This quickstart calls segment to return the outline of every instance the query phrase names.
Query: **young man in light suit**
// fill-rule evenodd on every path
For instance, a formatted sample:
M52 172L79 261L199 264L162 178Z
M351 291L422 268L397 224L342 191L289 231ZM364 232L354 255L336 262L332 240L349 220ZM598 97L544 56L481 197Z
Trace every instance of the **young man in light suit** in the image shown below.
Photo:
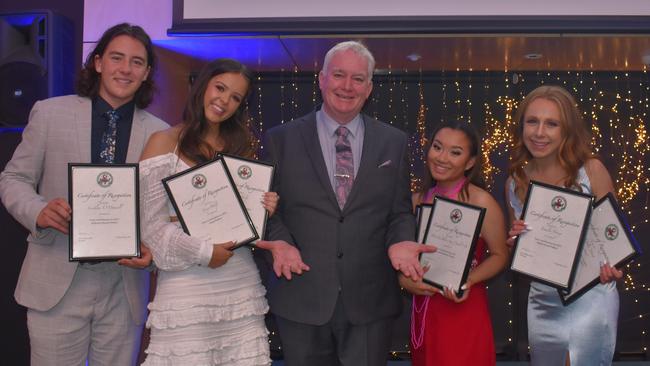
M269 240L287 241L295 250L286 256L300 256L310 270L289 280L280 278L269 286L270 307L277 319L286 366L323 366L336 365L373 366L386 364L390 345L392 325L401 310L401 299L395 270L401 270L407 277L418 278L423 274L418 262L418 253L436 249L414 243L415 221L411 207L407 138L403 132L360 112L372 89L372 75L375 63L372 54L359 42L342 42L327 52L319 80L323 101L321 109L268 131L265 148L271 161L276 164L273 190L281 196L278 210L269 223ZM280 268L274 263L275 274L301 270L296 268Z
M10 214L30 231L27 251L15 292L16 302L28 308L27 319L30 340L32 365L86 365L86 359L89 365L134 365L137 359L148 299L149 273L143 269L151 264L151 254L145 245L141 246L142 258L122 259L117 262L81 263L68 261L68 225L72 213L67 198L68 186L67 163L136 163L144 145L151 133L168 127L164 122L143 110L151 102L155 61L151 40L141 27L123 23L108 29L88 57L77 84L78 94L48 99L34 104L20 143L0 177L0 198Z

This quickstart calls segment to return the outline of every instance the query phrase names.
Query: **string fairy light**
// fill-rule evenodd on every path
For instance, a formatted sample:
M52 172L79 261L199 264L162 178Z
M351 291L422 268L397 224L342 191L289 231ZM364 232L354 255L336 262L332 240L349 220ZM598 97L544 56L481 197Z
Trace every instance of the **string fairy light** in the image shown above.
M425 147L427 143L426 126L426 114L427 108L425 103L423 83L422 82L422 71L420 68L420 76L418 82L418 94L419 104L416 122L416 126L415 143L414 141L415 148L410 148L414 153L409 154L410 161L412 168L410 174L411 191L414 192L418 191L422 189L422 181L415 173L414 164L416 155L420 161L426 161Z
M264 128L263 110L262 106L263 96L262 79L262 75L257 75L256 80L256 85L257 91L256 95L257 101L257 127L258 135L257 139L259 148L258 152L256 152L255 156L258 157L260 152L262 152L264 148L263 143L260 139L264 131L263 126Z
M482 169L483 179L488 190L492 189L495 175L499 174L502 171L493 163L492 154L495 152L500 155L508 151L509 146L512 139L510 131L512 131L513 125L512 115L517 104L515 100L507 96L501 96L497 98L497 104L504 107L503 117L503 121L493 115L489 102L484 102L485 124L485 134L481 143L481 150L483 157L483 165Z

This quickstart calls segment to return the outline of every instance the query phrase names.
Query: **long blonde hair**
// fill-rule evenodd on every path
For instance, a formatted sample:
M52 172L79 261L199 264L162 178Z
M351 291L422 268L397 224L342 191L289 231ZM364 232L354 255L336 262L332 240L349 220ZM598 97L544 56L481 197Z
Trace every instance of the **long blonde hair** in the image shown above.
M515 181L515 194L523 201L530 180L524 170L524 166L533 158L523 142L524 116L529 105L535 100L541 98L555 103L560 111L560 124L562 135L562 140L559 147L558 156L558 162L567 174L563 182L564 187L576 187L579 169L590 159L594 157L590 147L591 137L590 130L585 122L574 98L569 92L560 86L545 85L537 88L530 92L519 105L514 117L517 124L513 133L513 145L511 151L508 173Z

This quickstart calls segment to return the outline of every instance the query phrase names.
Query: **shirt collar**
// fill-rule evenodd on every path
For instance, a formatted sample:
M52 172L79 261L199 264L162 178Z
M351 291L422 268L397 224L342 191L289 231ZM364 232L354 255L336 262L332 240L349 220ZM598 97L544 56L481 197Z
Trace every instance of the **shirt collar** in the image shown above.
M113 110L113 109L109 103L105 101L102 97L98 95L93 101L92 108L93 106L93 113L98 116L102 116L107 112ZM122 117L133 115L136 101L132 100L124 104L114 110Z
M321 109L316 112L321 115L316 119L322 121L324 127L328 137L334 137L336 129L342 125L337 122L328 115L322 107ZM352 120L344 125L349 131L352 138L356 138L360 131L361 126L363 122L361 114L357 114Z

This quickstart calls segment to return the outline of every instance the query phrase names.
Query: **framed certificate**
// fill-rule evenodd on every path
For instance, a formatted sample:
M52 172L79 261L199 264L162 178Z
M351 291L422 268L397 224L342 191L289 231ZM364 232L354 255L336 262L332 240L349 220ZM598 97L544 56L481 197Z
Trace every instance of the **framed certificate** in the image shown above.
M424 243L425 234L431 212L433 205L431 204L421 204L416 207L417 235L416 242L420 243Z
M421 253L420 262L423 267L429 267L429 269L423 276L423 281L441 289L449 285L458 294L462 293L461 287L466 281L473 260L475 247L479 236L486 209L441 197L436 196L429 210L423 205L421 209L422 213L422 220L426 220L426 228L423 242L437 246L437 251L432 253Z
M587 232L593 199L590 195L538 182L530 181L527 194L523 209L522 219L531 227L530 231L520 234L516 240L511 267L512 270L527 276L534 280L565 291L570 291L583 242Z
M223 158L219 156L214 159L163 179L163 184L173 205L183 229L187 234L216 244L231 241L236 242L236 246L241 246L259 238L254 225L243 203L225 163Z
M268 213L261 203L264 193L270 191L274 173L274 165L263 162L252 160L226 154L220 154L224 160L241 198L261 240L264 236Z
M72 218L69 224L69 261L112 260L140 256L139 207L139 177L137 164L86 164L68 163L68 197L72 212Z
M571 290L569 293L560 292L561 299L565 305L572 302L600 282L600 265L602 261L607 261L610 265L618 267L622 266L641 254L641 250L630 229L612 194L609 193L596 203L593 209L586 238L584 243Z

